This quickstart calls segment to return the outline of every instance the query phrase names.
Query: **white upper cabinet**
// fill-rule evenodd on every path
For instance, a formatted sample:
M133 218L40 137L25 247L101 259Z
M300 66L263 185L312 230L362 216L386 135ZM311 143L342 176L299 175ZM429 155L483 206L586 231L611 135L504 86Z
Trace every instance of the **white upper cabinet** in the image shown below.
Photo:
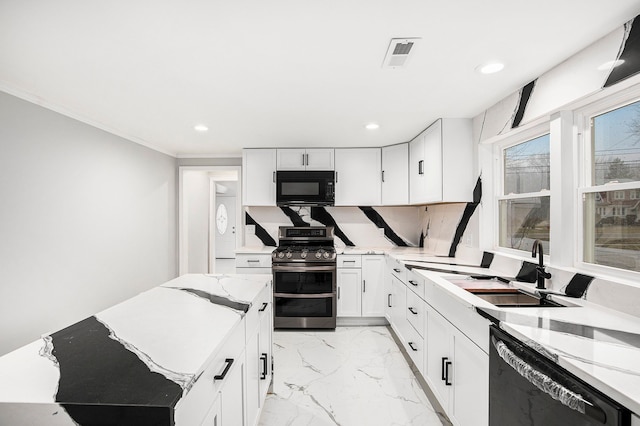
M347 148L345 149L335 149L335 165L336 177L335 206L369 206L381 204L381 148Z
M409 147L408 143L382 147L382 205L405 205L409 203Z
M334 170L334 149L277 149L277 170L283 171L290 170Z
M242 183L243 189L243 204L250 206L276 206L276 186L275 182L276 164L276 149L245 149L243 152L243 162L242 167L243 179Z
M410 161L409 166L410 204L421 204L443 202L472 202L473 189L475 185L474 175L472 129L471 119L439 119L409 143L409 152Z

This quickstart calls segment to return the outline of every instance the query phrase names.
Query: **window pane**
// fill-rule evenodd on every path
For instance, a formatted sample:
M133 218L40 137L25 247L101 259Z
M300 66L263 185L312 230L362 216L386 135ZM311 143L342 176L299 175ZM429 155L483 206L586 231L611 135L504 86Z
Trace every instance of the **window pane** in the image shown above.
M543 247L545 253L549 253L549 232L550 216L549 207L550 197L548 196L517 199L501 200L499 203L499 211L500 231L499 236L500 242L500 246L515 249L528 251L532 249L533 242L537 239L541 240Z
M585 194L584 205L584 262L598 264L640 272L640 222L638 218L638 206L640 200L630 198L630 193L635 193L637 189L632 190L600 192ZM623 199L619 194L624 193Z
M534 192L538 192L543 189L550 189L550 166L549 143L549 133L537 138L511 147L504 150L504 195Z
M591 182L595 185L599 185L613 181L626 182L640 180L640 101L634 103L592 118L591 123L591 132L594 156L592 166L593 177Z

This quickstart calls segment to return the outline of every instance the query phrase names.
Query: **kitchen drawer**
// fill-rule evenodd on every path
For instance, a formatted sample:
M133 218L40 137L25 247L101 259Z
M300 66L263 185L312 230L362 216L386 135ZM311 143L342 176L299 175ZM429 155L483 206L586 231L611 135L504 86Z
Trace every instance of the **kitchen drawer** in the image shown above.
M416 367L422 372L424 363L425 349L424 340L412 327L408 327L404 334L405 341L403 342L406 350Z
M239 323L228 336L227 339L220 349L214 354L212 358L186 395L178 402L175 411L175 424L198 424L203 421L218 393L224 385L228 376L222 379L214 380L214 376L221 375L228 364L225 360L232 359L234 364L236 363L241 364L244 356L245 340L245 324L244 320Z
M425 300L425 288L426 278L423 276L411 270L411 271L407 270L406 275L407 282L407 287L415 293L419 297Z
M401 281L406 284L406 276L407 270L403 264L397 260L393 258L389 257L387 263L391 273L397 277Z
M271 254L267 253L262 254L236 254L236 260L235 262L236 268L271 268Z
M264 313L268 310L268 307L272 302L271 286L267 285L255 300L251 306L245 317L246 327L246 335L247 343L257 332L257 328L259 327L259 323Z
M361 255L338 255L336 261L337 259L337 268L361 268Z
M415 330L420 336L424 337L424 321L426 310L426 303L414 293L408 290L406 296L407 300L407 304L406 317L408 321Z

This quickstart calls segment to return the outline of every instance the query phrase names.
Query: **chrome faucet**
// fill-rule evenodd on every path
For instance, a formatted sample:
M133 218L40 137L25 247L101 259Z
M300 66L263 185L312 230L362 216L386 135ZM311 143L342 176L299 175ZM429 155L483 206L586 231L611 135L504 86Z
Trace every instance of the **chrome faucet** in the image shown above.
M536 239L533 244L532 251L532 257L536 257L537 254L539 261L536 270L537 282L536 289L545 289L545 279L551 278L551 274L545 271L543 260L543 247L541 241Z

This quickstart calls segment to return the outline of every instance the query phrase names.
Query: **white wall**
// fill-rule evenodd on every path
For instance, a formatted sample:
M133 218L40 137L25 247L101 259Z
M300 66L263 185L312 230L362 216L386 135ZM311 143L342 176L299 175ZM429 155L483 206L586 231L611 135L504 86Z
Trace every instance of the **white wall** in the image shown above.
M43 333L57 330L176 276L176 159L167 156L30 103L0 92L0 355L36 339Z
M184 172L183 179L184 203L183 208L186 215L187 231L187 252L188 260L186 273L208 273L209 241L209 219L210 197L210 179L208 171L189 171Z

